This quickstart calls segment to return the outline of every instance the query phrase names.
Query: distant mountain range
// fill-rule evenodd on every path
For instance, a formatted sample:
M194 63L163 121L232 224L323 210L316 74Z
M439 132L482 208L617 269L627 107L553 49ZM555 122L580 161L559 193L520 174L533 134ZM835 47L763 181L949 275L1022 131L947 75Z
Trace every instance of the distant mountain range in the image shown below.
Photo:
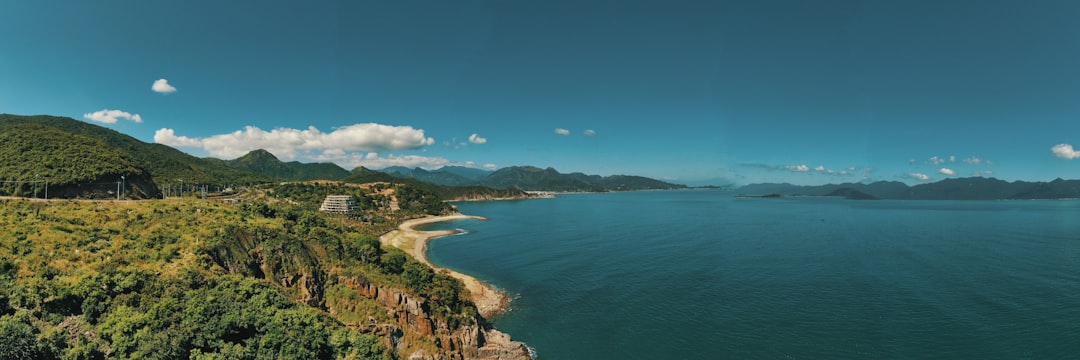
M1049 182L1029 182L1021 181L1009 182L994 178L970 177L945 179L937 182L909 186L903 183L894 181L883 181L866 184L860 183L849 183L812 186L802 186L783 183L779 184L773 183L747 185L737 189L736 193L743 195L757 195L778 194L792 196L836 196L860 200L881 199L914 200L983 200L1036 199L1057 199L1080 198L1080 180L1064 180L1059 178Z
M266 150L256 150L236 159L198 158L161 144L146 143L116 131L70 118L44 115L28 116L0 114L0 195L43 196L46 184L51 198L114 198L121 185L128 198L153 198L162 196L162 189L180 184L234 185L280 181L337 180L350 182L385 181L412 184L448 198L497 198L521 196L523 190L560 191L606 191L680 188L685 187L643 177L621 175L604 177L578 173L562 174L552 168L511 167L493 171L465 167L449 166L431 171L416 168L392 167L380 172L360 167L351 172L333 163L283 162Z
M608 176L588 175L579 172L563 174L550 167L545 169L529 166L515 166L503 168L493 172L479 169L449 166L430 171L419 168L410 169L402 167L385 168L381 170L391 175L416 179L442 185L455 186L469 185L499 188L512 188L530 191L547 191L570 192L592 191L596 192L686 188L685 185L674 184L639 176L617 175Z

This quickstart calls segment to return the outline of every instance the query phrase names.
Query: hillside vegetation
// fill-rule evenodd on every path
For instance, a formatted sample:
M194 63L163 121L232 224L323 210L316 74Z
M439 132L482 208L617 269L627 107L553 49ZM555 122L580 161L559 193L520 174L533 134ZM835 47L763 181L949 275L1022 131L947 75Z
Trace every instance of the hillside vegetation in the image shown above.
M301 163L296 161L288 162L283 162L266 150L259 149L232 160L224 161L228 166L283 180L299 181L308 180L334 180L341 179L349 175L348 171L333 163Z
M86 193L104 197L114 197L123 176L129 179L133 197L145 197L158 192L145 170L126 153L109 147L99 140L81 135L73 135L52 127L29 123L0 126L0 165L0 179L7 181L0 188L0 194L10 196L45 197L47 181L53 197L62 197L76 193Z
M339 193L357 189L355 196L367 198L364 213L381 215L390 222L434 212L444 213L452 210L440 200L438 209L424 207L424 199L435 195L404 185L383 189L345 188L332 185L299 185L282 187L237 206L208 200L184 199L135 202L107 202L0 200L0 359L177 358L391 359L414 353L461 355L462 338L484 325L461 282L444 273L438 273L395 248L383 248L375 236L382 228L313 210L313 193ZM413 205L390 210L370 196L381 193L390 201Z
M146 143L113 130L69 118L43 115L27 116L0 114L0 135L22 129L10 125L30 124L48 127L61 132L67 137L81 139L91 139L97 141L93 146L83 141L89 148L66 147L53 150L55 157L30 159L21 165L32 170L31 175L51 169L59 176L59 172L74 170L71 163L58 163L56 158L72 159L85 158L77 168L85 170L80 175L62 175L67 178L86 179L121 175L110 170L113 166L107 161L119 157L127 160L127 168L141 170L143 175L159 189L171 183L175 184L182 180L188 184L217 184L224 185L269 182L271 177L231 167L220 160L198 158L164 145ZM20 149L9 143L0 143L0 152L18 152ZM133 196L159 197L160 193L140 194L136 192ZM97 156L98 152L112 154L105 157ZM54 131L49 131L51 135L62 136ZM5 167L13 164L4 161Z

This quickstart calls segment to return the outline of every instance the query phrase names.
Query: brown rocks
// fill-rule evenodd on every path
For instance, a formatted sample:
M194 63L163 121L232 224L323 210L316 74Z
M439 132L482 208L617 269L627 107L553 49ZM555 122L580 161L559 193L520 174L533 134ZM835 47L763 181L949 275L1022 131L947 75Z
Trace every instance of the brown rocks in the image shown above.
M483 328L483 319L478 317L457 329L450 329L446 324L431 318L427 299L407 294L398 289L375 286L363 278L338 276L338 282L356 291L362 296L376 301L379 305L383 306L400 327L410 329L420 334L433 337L434 342L441 350L436 354L428 354L419 350L409 355L408 359L437 360L526 360L531 359L528 349L524 344L511 340L509 335L500 332L492 328ZM391 346L400 345L392 341Z

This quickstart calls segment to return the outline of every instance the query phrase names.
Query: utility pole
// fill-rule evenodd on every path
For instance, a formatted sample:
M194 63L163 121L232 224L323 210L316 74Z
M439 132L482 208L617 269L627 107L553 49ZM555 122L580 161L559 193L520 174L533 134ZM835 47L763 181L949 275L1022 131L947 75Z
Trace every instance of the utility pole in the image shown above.
M39 174L35 174L34 179L34 194L33 196L36 200L37 196L37 189Z
M183 179L179 179L180 185L180 189L179 196L182 200L183 192Z
M122 175L121 177L123 186L121 187L121 191L122 199L125 200L126 200L126 175Z

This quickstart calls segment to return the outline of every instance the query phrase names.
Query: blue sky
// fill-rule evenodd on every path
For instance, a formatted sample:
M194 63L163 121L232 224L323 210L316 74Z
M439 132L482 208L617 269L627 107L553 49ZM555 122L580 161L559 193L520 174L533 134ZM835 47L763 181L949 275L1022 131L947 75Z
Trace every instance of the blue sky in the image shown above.
M1080 177L1080 130L1080 2L1070 1L466 1L319 1L273 3L262 1L46 1L0 3L0 113L62 115L105 126L149 142L161 142L198 156L235 157L255 148L266 148L284 160L333 161L347 168L398 165L432 168L450 164L483 167L530 165L599 174L637 174L692 184L782 181L803 184L897 179L909 183L979 175L1015 181Z

